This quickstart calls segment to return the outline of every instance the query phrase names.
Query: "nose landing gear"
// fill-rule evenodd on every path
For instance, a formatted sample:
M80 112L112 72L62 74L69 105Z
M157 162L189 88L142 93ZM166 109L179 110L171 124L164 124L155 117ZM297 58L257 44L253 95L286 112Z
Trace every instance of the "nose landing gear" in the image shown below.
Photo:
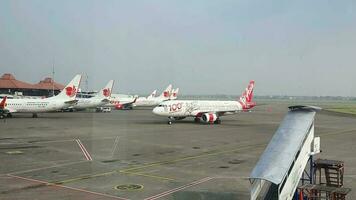
M168 123L167 121L168 125L170 125L172 124L173 117L168 117Z

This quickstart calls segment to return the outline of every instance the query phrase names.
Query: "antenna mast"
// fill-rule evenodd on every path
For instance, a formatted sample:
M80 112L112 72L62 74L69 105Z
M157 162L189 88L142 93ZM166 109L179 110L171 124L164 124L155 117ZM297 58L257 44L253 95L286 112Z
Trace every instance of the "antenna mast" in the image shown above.
M55 62L53 57L52 68L52 96L55 96L54 91L54 80L55 70L54 72Z
M85 89L87 93L88 91L88 87L89 89L88 84L88 78L89 78L87 74L85 76L86 80L85 78Z

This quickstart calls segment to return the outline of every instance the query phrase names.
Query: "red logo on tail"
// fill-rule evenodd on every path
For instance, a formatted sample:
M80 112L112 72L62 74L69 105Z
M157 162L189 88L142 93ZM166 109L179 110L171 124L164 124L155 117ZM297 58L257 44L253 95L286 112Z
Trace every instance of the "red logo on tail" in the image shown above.
M168 91L164 91L164 97L169 97L169 92Z
M74 97L76 94L77 90L75 86L69 87L71 86L69 86L65 88L66 94L66 95L70 97Z
M7 104L6 103L7 96L6 95L0 103L0 108L3 109L5 108Z
M109 88L105 88L104 90L103 88L103 94L105 97L109 97L111 93L111 92Z

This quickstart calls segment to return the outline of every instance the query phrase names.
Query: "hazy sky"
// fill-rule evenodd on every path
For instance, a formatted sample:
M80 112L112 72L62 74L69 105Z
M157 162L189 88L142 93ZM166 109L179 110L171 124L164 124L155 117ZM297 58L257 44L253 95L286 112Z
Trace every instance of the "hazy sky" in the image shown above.
M55 61L56 81L66 83L77 73L87 74L89 78L89 88L96 89L100 88L110 79L116 79L115 91L122 93L149 93L154 89L161 91L169 82L179 87L184 94L239 94L251 78L256 81L256 95L327 95L356 96L356 0L275 0L271 1L255 0L193 0L189 1L177 0L107 0L103 1L75 0L0 0L0 73L11 72L19 79L31 82L37 82L44 77L51 74L53 57Z

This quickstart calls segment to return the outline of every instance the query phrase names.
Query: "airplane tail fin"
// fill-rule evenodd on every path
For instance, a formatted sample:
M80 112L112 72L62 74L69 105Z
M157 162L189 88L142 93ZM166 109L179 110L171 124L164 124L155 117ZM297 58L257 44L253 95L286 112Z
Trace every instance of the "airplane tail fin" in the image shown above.
M5 109L6 104L7 96L5 96L0 103L0 109Z
M248 109L253 107L257 104L251 100L253 100L253 93L255 82L256 81L252 80L249 83L249 84L245 90L242 94L239 100L239 102L243 105L244 109Z
M171 95L170 94L170 99L177 99L178 94L179 92L179 88L175 88L177 89L173 89Z
M114 84L114 80L110 80L105 87L100 90L95 97L105 99L110 97L112 92L112 89Z
M77 92L78 92L79 87L82 75L76 75L64 89L57 95L50 98L62 99L67 101L71 101L75 100Z
M157 90L155 90L146 98L154 98L156 96Z
M172 85L170 85L172 84L168 85L168 87L164 90L160 96L162 98L168 99L170 96L170 94L172 90Z

